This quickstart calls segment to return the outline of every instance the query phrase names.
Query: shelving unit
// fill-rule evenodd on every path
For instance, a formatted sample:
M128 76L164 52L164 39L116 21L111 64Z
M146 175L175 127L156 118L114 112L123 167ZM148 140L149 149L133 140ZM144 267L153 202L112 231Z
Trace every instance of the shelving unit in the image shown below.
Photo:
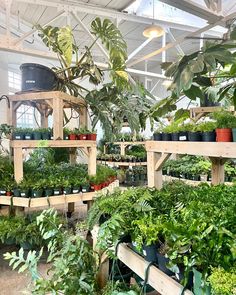
M112 192L115 188L119 186L119 181L115 180L115 181L111 183L108 187L104 188L101 190L93 192L73 194L54 196L49 197L33 198L14 197L13 195L12 197L2 196L0 198L0 205L11 205L18 207L31 208L44 207L48 207L65 204L73 203L81 201L93 201L93 199L97 196L101 194L105 194L108 192Z
M9 96L10 104L9 115L9 122L12 126L16 126L16 118L17 110L21 105L25 105L33 107L39 111L41 118L41 127L45 128L48 127L48 118L51 114L53 118L53 140L13 140L9 143L12 150L14 165L14 174L16 182L20 182L23 178L23 151L27 149L55 147L67 148L71 148L70 161L73 164L76 160L76 149L82 149L88 158L88 175L96 175L96 141L80 140L63 140L63 130L64 110L69 108L75 110L79 115L79 127L87 127L87 106L84 100L81 98L74 97L63 92L57 91L51 91L49 92L34 92L20 93ZM87 194L83 194L53 197L45 198L31 199L30 204L31 207L48 205L48 203L55 204L68 203L69 212L74 210L74 202L82 200L91 201L95 194L91 193ZM23 198L13 198L13 205L21 207L29 207L29 199ZM4 197L4 202L9 204L9 200Z
M232 142L181 142L177 141L173 142L169 141L147 141L146 144L147 156L148 178L148 186L151 187L162 188L162 168L166 160L173 154L183 154L207 156L211 160L212 164L212 184L215 185L222 183L224 183L224 164L227 159L232 158L236 158L236 144Z

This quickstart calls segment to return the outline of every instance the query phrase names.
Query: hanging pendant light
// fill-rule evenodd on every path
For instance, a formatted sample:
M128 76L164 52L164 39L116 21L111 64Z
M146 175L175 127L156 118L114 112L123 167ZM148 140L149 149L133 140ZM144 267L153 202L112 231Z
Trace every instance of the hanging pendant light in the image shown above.
M153 24L152 25L145 28L143 32L143 36L145 36L147 38L154 38L159 37L163 35L164 35L164 29L160 26ZM154 20L154 0L153 1L153 22Z

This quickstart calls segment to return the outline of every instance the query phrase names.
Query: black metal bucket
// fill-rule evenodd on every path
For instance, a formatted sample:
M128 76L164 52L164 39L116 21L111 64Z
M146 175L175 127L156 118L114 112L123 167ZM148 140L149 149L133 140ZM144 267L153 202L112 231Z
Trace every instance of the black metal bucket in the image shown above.
M20 66L20 68L22 75L21 90L24 91L46 91L55 90L57 86L57 77L55 73L49 68L45 66L39 64L29 63L25 63Z

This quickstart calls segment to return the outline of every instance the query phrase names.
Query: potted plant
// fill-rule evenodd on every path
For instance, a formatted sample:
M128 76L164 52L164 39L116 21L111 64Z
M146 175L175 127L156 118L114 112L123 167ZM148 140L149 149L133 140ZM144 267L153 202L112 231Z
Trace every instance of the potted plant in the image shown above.
M43 180L39 179L38 180L32 181L32 187L31 185L32 191L32 197L37 198L39 198L43 196L43 191L44 193L43 187L44 183Z
M27 140L32 140L33 138L33 129L31 128L26 128L24 129L25 133L24 139Z
M77 140L78 138L78 132L79 132L78 128L73 128L75 129L71 130L68 136L69 138L69 140Z
M175 130L171 127L174 127L170 125L167 126L166 125L163 129L162 136L162 140L165 141L170 141L172 140L172 136L171 133L175 133L173 131Z
M81 181L81 189L82 193L85 193L90 191L90 187L89 180L87 178L83 178L79 181Z
M38 129L34 129L33 132L33 139L36 140L41 140L42 138L41 128L36 128Z
M10 196L12 195L12 191L13 189L14 183L12 179L6 179L5 182L6 196Z
M3 137L3 135L6 137L10 135L13 129L13 126L6 124L0 124L0 141Z
M95 131L93 130L91 131L87 130L87 140L89 140L96 141L97 137L97 135Z
M71 179L72 189L72 193L74 194L78 194L81 190L81 180L77 177L75 177Z
M18 186L20 190L20 197L29 198L30 196L30 189L32 184L31 180L24 178L19 184Z
M70 179L65 179L62 181L63 193L67 195L67 194L71 194L72 190L71 184L69 180Z
M161 141L162 139L162 134L163 126L159 126L161 127L157 128L153 134L153 137L154 141Z
M216 141L216 135L215 131L216 127L216 122L214 121L205 121L207 122L203 122L199 124L198 125L198 129L202 134L202 141L207 142L212 142Z
M72 131L68 128L64 127L63 130L63 139L65 140L69 140L69 136L71 132Z
M87 140L87 137L89 136L87 136L89 132L87 129L87 128L82 127L81 129L80 127L78 134L79 140Z
M15 127L14 129L13 127L13 132L12 134L13 140L24 140L25 136L25 132L23 128L19 127Z
M101 179L97 174L96 176L92 176L90 177L91 189L95 191L101 190L102 186L101 188Z
M53 195L54 189L53 190L54 184L54 177L50 175L49 176L47 179L42 179L42 186L44 190L44 193L45 197L48 197Z
M231 124L232 132L233 142L236 142L236 118L235 115L232 119Z
M195 123L196 124L191 123L193 124L189 124L188 136L188 140L191 141L202 141L202 135L200 131L199 130L199 125Z
M216 121L217 128L216 129L216 141L219 142L231 142L232 140L232 128L231 130L232 125L232 121L236 120L235 119L234 115L229 112L222 110L223 111L213 113L213 117Z
M52 133L51 128L40 128L42 140L51 140L51 135Z

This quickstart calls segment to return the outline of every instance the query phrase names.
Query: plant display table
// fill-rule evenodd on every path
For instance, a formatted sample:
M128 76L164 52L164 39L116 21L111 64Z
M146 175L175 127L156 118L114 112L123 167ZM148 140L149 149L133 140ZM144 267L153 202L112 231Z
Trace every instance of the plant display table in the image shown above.
M235 143L231 142L183 142L175 141L177 142L157 141L147 141L146 144L147 156L148 178L148 186L153 187L162 188L162 168L166 160L173 154L179 154L200 155L209 157L212 163L212 184L216 185L224 182L224 165L225 161L229 158L236 158L236 147Z
M180 295L184 287L167 275L154 266L150 266L147 283L151 286L162 295ZM125 244L121 243L123 244L118 245L118 249L117 254L118 258L132 270L140 277L144 280L145 278L145 274L148 263L146 260L136 253ZM183 295L193 295L192 291L186 290L183 293Z
M54 139L63 139L63 116L64 118L63 110L69 108L75 110L79 115L80 125L87 126L87 106L84 100L80 98L74 97L66 93L58 91L50 91L48 92L34 92L20 93L13 95L9 95L10 104L9 119L10 125L16 126L16 115L18 108L22 105L26 105L34 107L38 110L41 116L41 127L46 128L48 127L48 119L49 115L53 115L53 133Z
M116 180L107 187L106 187L101 190L93 192L83 193L81 192L77 194L71 194L65 195L65 194L57 196L46 197L36 198L13 197L1 196L0 199L0 204L3 205L11 205L18 207L32 208L43 207L50 207L58 205L73 203L81 201L92 201L97 195L101 194L105 194L108 192L112 192L115 188L119 186L119 181Z

